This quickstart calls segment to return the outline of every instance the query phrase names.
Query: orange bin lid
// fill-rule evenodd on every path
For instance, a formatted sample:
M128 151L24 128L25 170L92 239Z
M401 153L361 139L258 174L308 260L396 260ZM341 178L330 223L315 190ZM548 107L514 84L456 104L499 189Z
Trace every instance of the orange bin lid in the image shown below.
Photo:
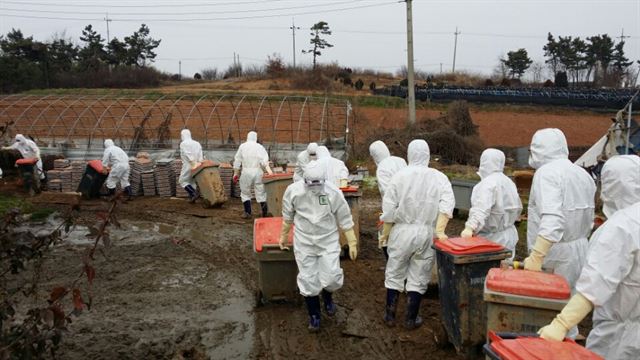
M435 246L437 249L454 255L470 255L503 251L505 248L501 245L481 237L473 237L469 238L450 238L444 242L436 241Z
M28 158L24 159L25 158L16 160L15 164L18 165L33 165L37 163L38 159L36 158Z
M102 161L100 160L90 160L92 161L88 161L88 165L98 172L102 173L103 169Z
M486 286L489 290L516 295L527 296L550 299L568 299L571 294L571 289L566 279L559 275L533 271L495 268L489 270L486 279Z
M352 186L342 187L339 189L343 192L357 192L359 191L359 187L358 186L350 185Z
M200 164L199 166L194 169L191 169L191 174L194 175L198 173L200 171L206 168L211 167L215 167L219 166L219 164L211 160L203 160Z
M566 339L562 342L546 340L539 337L518 337L514 339L501 339L490 331L491 344L491 348L502 360L544 360L548 359L567 360L574 360L605 359L596 354L579 345L570 339Z
M253 232L254 236L254 250L257 252L262 252L265 246L279 247L279 240L282 228L283 221L283 217L272 217L270 218L260 218L255 220ZM292 225L289 235L288 243L292 245L293 241L294 226Z
M267 182L276 180L291 179L293 178L293 173L275 173L271 175L265 174L262 178L263 182Z

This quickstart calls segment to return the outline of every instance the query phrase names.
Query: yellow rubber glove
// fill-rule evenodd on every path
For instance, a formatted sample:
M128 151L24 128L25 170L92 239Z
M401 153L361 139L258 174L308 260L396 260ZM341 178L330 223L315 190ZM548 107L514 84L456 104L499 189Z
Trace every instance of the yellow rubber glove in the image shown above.
M348 245L349 249L349 256L351 260L355 261L357 257L357 239L353 228L350 229L344 232L345 237L347 240Z
M448 239L448 237L445 232L446 227L449 221L449 217L445 214L443 213L439 213L436 224L435 233L435 234L438 239L438 240L443 241Z
M473 229L472 229L469 227L465 227L465 229L461 232L460 237L465 238L469 238L473 237Z
M348 187L348 179L340 179L340 188L344 188Z
M593 304L588 299L578 292L571 299L563 309L550 324L540 329L538 333L543 339L558 341L563 341L568 331L575 326L586 317L593 308Z
M383 223L382 233L379 238L379 248L384 248L387 244L388 238L390 234L392 228L394 224L392 223Z
M285 221L283 221L283 223L279 240L279 246L281 250L290 250L290 248L284 244L287 244L290 230L292 224Z
M524 270L538 271L538 272L542 270L542 266L544 259L547 254L553 243L541 236L537 236L535 244L530 254L524 261Z
M265 167L265 171L266 171L268 175L273 175L273 172L269 165L267 164Z

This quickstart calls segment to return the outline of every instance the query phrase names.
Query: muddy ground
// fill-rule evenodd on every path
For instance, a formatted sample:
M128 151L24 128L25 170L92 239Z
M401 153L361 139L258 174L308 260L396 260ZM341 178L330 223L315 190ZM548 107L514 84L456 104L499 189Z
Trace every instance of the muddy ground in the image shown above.
M384 306L384 258L377 248L375 237L379 198L377 194L365 194L361 204L361 248L357 262L342 260L346 284L334 295L339 311L335 318L324 317L320 334L308 334L306 311L302 303L280 303L257 306L258 271L252 248L252 222L240 220L241 206L239 199L232 199L221 209L203 209L184 200L154 197L138 198L116 209L123 228L111 230L112 246L97 256L92 308L73 320L58 352L61 359L190 359L245 359L249 358L266 359L413 359L417 358L458 359L453 347L442 348L435 344L434 336L440 329L440 309L437 291L428 291L420 309L426 325L414 331L385 327L381 319ZM40 283L40 296L32 301L43 305L51 288L71 282L82 270L82 253L89 245L84 226L96 221L96 213L107 208L107 201L82 201L78 226L65 241L46 256ZM27 199L36 206L64 210L65 205L54 204L57 195L51 193ZM458 235L463 226L462 218L453 218L446 232ZM403 317L404 307L399 306L399 316Z

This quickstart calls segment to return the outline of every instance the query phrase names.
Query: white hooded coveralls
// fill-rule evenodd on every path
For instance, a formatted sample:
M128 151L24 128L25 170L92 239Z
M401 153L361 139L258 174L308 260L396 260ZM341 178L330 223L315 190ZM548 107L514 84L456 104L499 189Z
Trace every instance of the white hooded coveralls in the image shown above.
M588 244L587 238L592 228L594 217L594 200L596 188L593 179L586 171L568 160L568 149L565 135L558 129L543 129L536 132L531 140L529 165L536 170L533 178L528 207L528 217L527 238L529 252L535 244L536 237L540 236L554 243L544 260L543 267L553 269L554 273L565 277L573 290L586 259Z
M14 149L19 151L23 159L31 159L35 158L38 159L36 166L37 171L40 179L44 179L45 175L43 170L43 166L41 158L40 150L35 142L27 138L21 134L17 134L15 137L15 142L8 148Z
M640 359L640 190L640 158L634 155L614 156L605 163L602 173L602 197L610 200L608 219L590 238L587 260L576 286L576 290L589 300L594 305L593 318L593 328L587 339L586 345L588 349L608 359Z
M204 159L202 148L199 142L192 140L191 132L187 129L183 129L181 132L180 155L182 162L182 166L179 181L180 186L184 188L190 184L194 189L197 185L191 175L191 171L192 165L203 161Z
M428 167L430 152L427 143L423 140L413 140L408 147L408 157L409 165L394 175L386 190L382 205L383 211L381 220L386 223L394 223L389 238L387 246L389 258L386 265L385 278L385 288L401 291L405 290L406 279L406 291L418 292L422 294L426 291L434 261L435 251L431 248L434 235L434 228L439 212L451 217L455 204L455 200L451 184L446 176L439 171Z
M309 143L306 150L301 152L298 154L293 179L294 182L303 180L304 167L311 161L315 159L317 152L318 147L317 143Z
M115 189L119 182L121 189L124 189L130 185L129 180L130 167L129 164L129 158L125 152L120 147L116 146L111 139L106 139L104 143L105 149L103 154L102 163L103 167L108 167L111 169L106 180L106 187L109 189Z
M326 174L326 180L331 183L338 187L340 186L340 179L348 179L349 175L349 171L344 162L331 156L330 152L326 146L318 146L317 153L317 157L320 164L325 168Z
M516 245L518 241L518 233L514 225L518 219L522 210L522 204L514 182L503 173L505 161L505 156L502 151L495 149L486 149L481 156L478 174L482 180L474 186L471 197L471 206L468 219L465 226L470 228L480 236L502 245L513 253L511 259L514 258Z
M241 198L242 202L251 201L251 188L254 187L256 201L260 203L266 202L266 194L262 181L263 171L269 164L269 157L267 152L263 146L257 142L257 133L251 130L247 135L247 141L240 145L234 159L234 170L242 170L239 181L241 192Z
M349 207L340 190L334 185L327 182L317 190L310 190L303 180L288 186L283 197L282 208L283 221L294 224L294 238L293 247L298 270L297 284L301 294L306 297L317 296L323 289L332 292L342 287L343 283L343 274L339 260L340 250L338 226L343 231L351 229L354 225ZM314 180L323 180L325 176L323 167L317 161L312 161L305 168L305 179Z
M394 175L400 170L406 167L407 165L406 161L400 157L392 156L384 142L379 140L372 143L369 148L369 151L376 164L376 177L380 194L383 199L385 190Z

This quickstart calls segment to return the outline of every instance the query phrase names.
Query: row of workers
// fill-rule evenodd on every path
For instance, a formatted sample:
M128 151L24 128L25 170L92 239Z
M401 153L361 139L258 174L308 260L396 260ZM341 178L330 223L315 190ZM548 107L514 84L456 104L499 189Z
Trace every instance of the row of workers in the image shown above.
M530 255L523 261L527 270L539 271L545 267L566 278L575 294L565 309L551 325L541 330L542 337L561 340L570 331L577 335L576 325L595 305L594 326L587 343L590 349L609 358L637 358L640 345L640 287L640 238L638 204L640 193L640 159L636 156L619 156L608 161L602 173L602 197L605 215L612 217L615 210L626 209L620 215L609 220L592 238L590 251L587 239L591 231L594 218L595 183L586 171L568 161L568 146L563 133L557 129L542 129L533 136L529 165L536 170L529 199L527 239ZM421 297L426 290L434 259L431 240L446 241L445 229L455 203L450 183L444 174L428 167L430 149L424 140L414 140L408 147L408 165L400 158L391 156L384 143L378 141L371 144L370 151L378 167L376 174L383 199L381 220L385 223L378 243L388 248L388 260L385 273L387 295L384 319L388 325L393 326L400 292L407 291L406 328L416 328L422 321L418 314ZM284 247L289 223L296 223L295 240L300 249L294 248L299 271L298 285L307 302L310 318L310 329L315 330L319 327L319 294L323 296L327 313L331 315L336 311L330 294L342 285L343 275L338 262L337 227L348 233L354 225L345 208L346 203L335 186L326 182L327 170L312 161L306 167L301 166L304 182L291 185L287 190L283 202L284 229L280 245ZM503 172L505 159L503 153L495 149L488 149L483 152L479 169L481 180L472 192L472 207L461 237L482 236L499 243L514 252L518 237L514 224L523 209L515 185ZM310 145L306 155L312 155L314 146ZM350 254L357 254L354 242ZM628 226L619 226L623 220Z

